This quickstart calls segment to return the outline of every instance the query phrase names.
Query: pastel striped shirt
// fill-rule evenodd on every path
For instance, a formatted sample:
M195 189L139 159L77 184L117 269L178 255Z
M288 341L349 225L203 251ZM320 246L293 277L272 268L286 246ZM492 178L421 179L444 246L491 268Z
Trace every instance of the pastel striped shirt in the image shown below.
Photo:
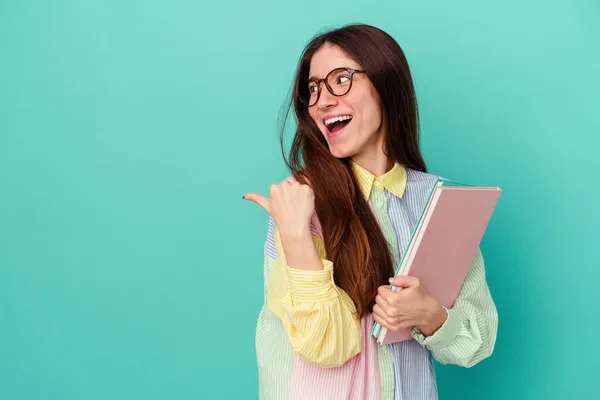
M470 367L490 355L495 345L498 320L497 312L486 282L483 257L479 248L453 308L445 309L448 316L445 322L433 335L426 337L415 327L412 332L412 340L380 346L370 334L373 323L372 313L367 313L359 322L352 299L333 281L334 265L327 257L320 225L315 213L311 222L312 240L324 267L320 271L297 270L287 265L277 227L273 218L269 218L267 236L264 248L264 303L259 316L256 331L256 345L260 399L364 399L429 400L438 398L433 359L442 364L454 364ZM395 266L400 260L437 176L410 169L396 163L392 169L381 177L376 177L356 163L352 163L352 170L362 193L375 216L389 245Z

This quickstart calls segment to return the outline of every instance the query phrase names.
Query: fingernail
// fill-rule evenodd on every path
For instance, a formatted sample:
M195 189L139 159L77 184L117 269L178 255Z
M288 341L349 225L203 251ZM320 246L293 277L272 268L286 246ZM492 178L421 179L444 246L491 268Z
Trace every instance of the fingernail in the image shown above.
M243 194L242 199L245 199L245 195L244 196Z
M392 283L394 279L392 276L390 279L389 277L389 282Z

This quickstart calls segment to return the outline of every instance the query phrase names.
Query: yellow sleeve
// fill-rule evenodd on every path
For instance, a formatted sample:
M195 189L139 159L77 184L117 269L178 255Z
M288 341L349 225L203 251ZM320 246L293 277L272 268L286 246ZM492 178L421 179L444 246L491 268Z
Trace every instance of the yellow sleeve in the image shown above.
M277 226L274 239L277 254L270 277L267 290L267 305L281 320L293 350L299 358L324 368L336 367L342 365L361 351L362 336L360 322L357 318L355 306L348 294L335 285L333 277L333 263L326 258L323 240L313 234L313 242L323 264L323 269L318 271L294 269L287 265Z

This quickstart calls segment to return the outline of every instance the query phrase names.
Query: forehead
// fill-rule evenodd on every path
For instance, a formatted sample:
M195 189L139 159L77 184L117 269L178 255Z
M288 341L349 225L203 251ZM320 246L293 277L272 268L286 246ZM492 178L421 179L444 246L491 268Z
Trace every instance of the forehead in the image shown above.
M342 67L346 67L356 69L361 69L360 65L355 61L340 48L332 44L326 43L312 57L309 70L309 77L324 78L331 70Z

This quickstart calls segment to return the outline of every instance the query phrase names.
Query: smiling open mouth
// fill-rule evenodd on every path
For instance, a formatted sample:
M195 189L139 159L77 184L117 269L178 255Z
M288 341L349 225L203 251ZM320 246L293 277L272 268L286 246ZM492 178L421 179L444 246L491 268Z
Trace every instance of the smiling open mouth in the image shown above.
M328 134L333 135L339 132L343 129L349 124L352 119L352 116L349 115L345 116L335 117L325 121L324 123L327 129Z

